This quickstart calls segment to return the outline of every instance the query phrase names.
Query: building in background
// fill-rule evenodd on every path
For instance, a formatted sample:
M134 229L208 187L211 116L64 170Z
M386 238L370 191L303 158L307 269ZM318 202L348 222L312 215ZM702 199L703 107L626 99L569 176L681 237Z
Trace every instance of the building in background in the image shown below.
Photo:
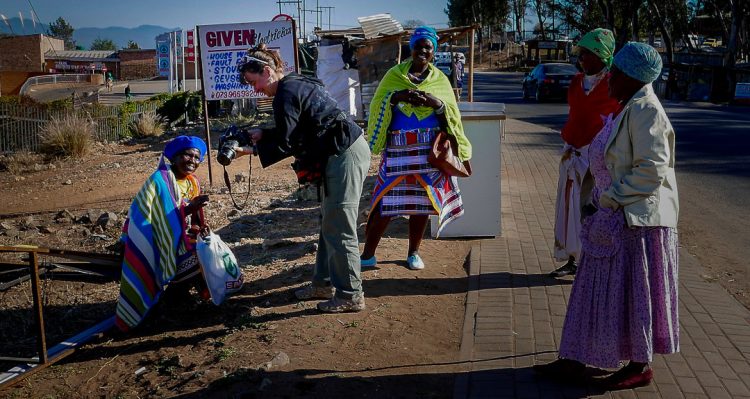
M119 64L119 80L129 80L150 78L157 75L156 53L156 49L123 49L118 52Z
M53 74L66 74L70 73L83 74L98 74L105 75L110 72L115 78L119 78L119 65L120 61L117 51L107 50L102 51L98 50L85 51L75 50L68 50L64 51L49 51L45 53L46 68L46 72Z
M64 41L41 34L33 35L9 36L0 38L0 91L3 95L10 94L16 94L25 81L30 77L47 73L46 66L46 53L64 50Z

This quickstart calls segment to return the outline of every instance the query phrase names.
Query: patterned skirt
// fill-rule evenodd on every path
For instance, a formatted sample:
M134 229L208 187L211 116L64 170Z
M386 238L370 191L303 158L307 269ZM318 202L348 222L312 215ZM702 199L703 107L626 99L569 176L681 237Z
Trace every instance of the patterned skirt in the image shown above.
M678 290L678 239L676 229L664 227L638 227L628 228L622 221L619 231L611 231L606 235L595 218L590 217L583 221L582 235L583 246L580 263L570 296L560 344L560 356L598 367L613 368L618 366L620 361L627 360L644 363L653 361L653 353L667 354L679 351ZM606 240L609 236L617 245L598 245L594 240ZM623 218L621 211L612 216ZM609 249L600 252L597 247Z
M387 144L381 160L371 208L371 213L378 205L382 216L421 215L439 215L439 230L463 214L463 206L456 178L444 175L427 161L431 146L438 129L415 129L413 130L397 130L389 133Z

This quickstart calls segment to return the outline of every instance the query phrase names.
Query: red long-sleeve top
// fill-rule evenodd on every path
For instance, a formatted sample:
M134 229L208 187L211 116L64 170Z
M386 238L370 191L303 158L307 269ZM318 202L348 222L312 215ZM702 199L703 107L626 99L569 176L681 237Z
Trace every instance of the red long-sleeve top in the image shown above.
M606 117L611 113L619 112L621 106L617 101L608 96L608 80L605 76L587 96L583 88L584 73L578 73L572 80L568 91L569 117L561 132L563 140L576 148L580 148L590 143L603 126L602 116Z

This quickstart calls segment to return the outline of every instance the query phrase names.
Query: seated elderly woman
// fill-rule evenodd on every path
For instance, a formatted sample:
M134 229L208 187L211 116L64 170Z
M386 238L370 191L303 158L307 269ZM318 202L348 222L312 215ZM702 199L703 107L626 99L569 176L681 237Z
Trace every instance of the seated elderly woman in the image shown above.
M629 361L626 366L597 382L607 389L614 390L632 388L649 384L653 378L653 371L649 366L654 353L669 354L679 350L678 300L677 296L678 258L677 222L678 216L678 198L675 174L675 133L663 108L650 85L661 73L662 62L659 53L648 45L632 42L627 44L615 55L609 79L609 95L625 106L617 115L611 115L589 147L590 172L583 183L582 193L589 193L591 200L581 230L581 262L571 291L560 344L559 359L551 363L534 367L538 373L570 381L584 377L587 364L605 368L618 367L621 361Z
M179 136L167 144L156 170L143 185L132 203L123 231L124 254L119 297L116 310L116 324L123 332L136 327L158 301L165 288L199 275L199 268L195 248L195 226L190 226L198 222L197 213L208 201L208 195L200 195L200 187L194 173L206 155L206 144L199 137Z

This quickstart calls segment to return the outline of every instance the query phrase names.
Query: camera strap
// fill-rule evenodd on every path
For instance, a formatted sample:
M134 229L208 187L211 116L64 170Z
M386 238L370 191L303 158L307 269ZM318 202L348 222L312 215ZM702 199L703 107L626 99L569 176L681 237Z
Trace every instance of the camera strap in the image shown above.
M223 164L223 168L224 172L223 175L225 184L229 191L230 198L236 210L243 210L247 204L249 198L250 190L250 181L252 174L252 156L250 156L248 166L248 181L246 194L245 198L242 203L242 205L238 205L234 197L231 184L228 173L225 166Z

